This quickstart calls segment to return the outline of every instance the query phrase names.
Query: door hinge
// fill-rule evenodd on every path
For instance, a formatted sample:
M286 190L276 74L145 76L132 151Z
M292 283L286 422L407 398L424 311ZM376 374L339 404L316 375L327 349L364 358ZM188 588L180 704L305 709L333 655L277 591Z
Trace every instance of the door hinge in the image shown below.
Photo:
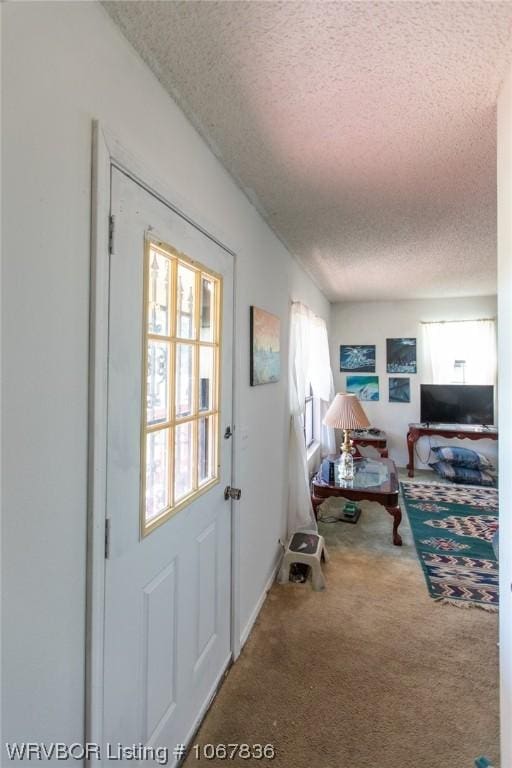
M115 216L110 214L109 219L109 253L112 254L114 253L114 240L115 220Z
M110 555L110 532L111 522L110 518L106 518L105 525L105 559L108 559Z

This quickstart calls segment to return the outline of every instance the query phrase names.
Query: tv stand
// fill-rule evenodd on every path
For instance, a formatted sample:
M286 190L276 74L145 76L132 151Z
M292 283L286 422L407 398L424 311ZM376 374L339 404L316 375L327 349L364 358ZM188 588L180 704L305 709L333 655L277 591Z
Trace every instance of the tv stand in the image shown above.
M408 473L408 477L414 477L414 447L419 438L426 435L435 435L453 439L465 439L476 440L485 439L498 440L498 432L497 428L480 425L470 425L419 423L417 424L409 424L409 430L407 434L407 442L409 461L407 465Z

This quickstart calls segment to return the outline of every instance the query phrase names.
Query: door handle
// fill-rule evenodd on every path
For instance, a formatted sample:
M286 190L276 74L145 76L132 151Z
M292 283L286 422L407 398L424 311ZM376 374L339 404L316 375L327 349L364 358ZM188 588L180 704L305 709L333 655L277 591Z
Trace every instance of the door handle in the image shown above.
M233 433L230 425L228 425L225 430L224 437L224 439L229 439L231 436L232 438Z
M232 487L227 485L224 491L224 497L226 501L230 499L235 500L240 500L241 496L241 489Z

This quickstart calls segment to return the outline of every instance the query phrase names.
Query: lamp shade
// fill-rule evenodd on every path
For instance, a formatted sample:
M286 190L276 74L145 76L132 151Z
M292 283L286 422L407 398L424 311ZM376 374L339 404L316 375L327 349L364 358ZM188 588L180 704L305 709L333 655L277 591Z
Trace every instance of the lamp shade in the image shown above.
M360 402L355 394L341 393L337 393L326 413L323 422L326 426L344 430L361 429L368 427L370 423L362 407Z

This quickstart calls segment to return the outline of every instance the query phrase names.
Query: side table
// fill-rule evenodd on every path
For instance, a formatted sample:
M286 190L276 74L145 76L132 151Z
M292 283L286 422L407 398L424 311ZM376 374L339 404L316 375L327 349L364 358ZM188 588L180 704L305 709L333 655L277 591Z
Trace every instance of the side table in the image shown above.
M352 431L349 434L350 439L355 449L354 456L357 457L362 457L358 450L358 446L364 447L369 446L376 448L379 451L381 458L388 458L387 440L387 436L385 432L380 430L376 430L372 432L366 430Z

